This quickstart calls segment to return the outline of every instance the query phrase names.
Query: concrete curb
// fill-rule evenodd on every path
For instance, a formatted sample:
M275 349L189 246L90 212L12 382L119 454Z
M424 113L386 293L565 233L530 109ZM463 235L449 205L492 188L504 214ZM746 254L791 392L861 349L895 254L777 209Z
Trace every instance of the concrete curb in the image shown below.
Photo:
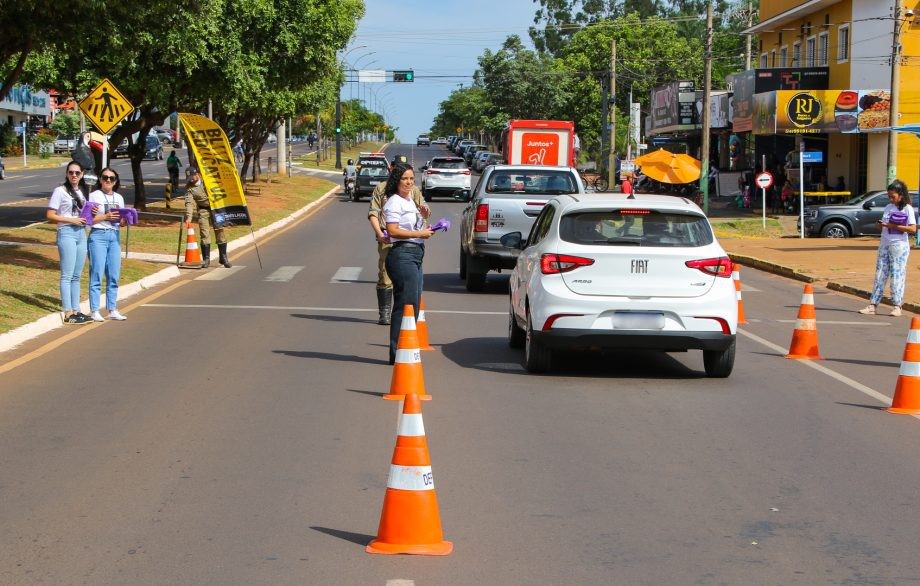
M10 350L29 340L63 326L62 312L56 312L0 335L0 353ZM283 228L332 197L341 189L336 186L314 201L288 216L250 234L232 241L228 243L228 251L237 249L252 244L255 239ZM119 286L119 302L176 278L182 274L179 268L174 264L136 282ZM89 314L89 301L81 301L81 311ZM164 255L149 255L154 262ZM104 305L104 293L100 304ZM138 258L132 254L131 258Z

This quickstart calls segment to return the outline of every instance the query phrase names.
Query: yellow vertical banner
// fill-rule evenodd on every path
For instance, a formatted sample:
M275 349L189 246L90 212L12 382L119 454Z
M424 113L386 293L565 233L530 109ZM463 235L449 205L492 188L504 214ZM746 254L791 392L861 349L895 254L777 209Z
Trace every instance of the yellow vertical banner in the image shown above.
M252 225L239 175L235 165L235 159L228 138L221 127L208 118L195 114L179 113L179 119L195 159L210 202L213 225L218 228L241 225Z

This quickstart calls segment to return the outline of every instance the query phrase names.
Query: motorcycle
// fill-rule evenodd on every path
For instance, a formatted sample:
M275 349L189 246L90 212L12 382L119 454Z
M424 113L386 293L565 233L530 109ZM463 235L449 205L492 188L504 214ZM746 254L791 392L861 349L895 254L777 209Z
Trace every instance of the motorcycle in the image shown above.
M355 189L355 179L350 177L345 179L345 193L346 199L350 199L354 201L358 201L357 195Z

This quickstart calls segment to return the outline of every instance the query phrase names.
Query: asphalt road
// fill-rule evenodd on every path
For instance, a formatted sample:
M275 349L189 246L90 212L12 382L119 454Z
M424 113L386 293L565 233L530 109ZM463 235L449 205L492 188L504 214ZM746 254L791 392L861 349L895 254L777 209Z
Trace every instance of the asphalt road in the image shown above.
M881 411L893 392L907 332L905 320L854 315L860 299L818 290L820 363L784 360L802 292L801 284L747 268L743 274L746 324L740 331L735 371L729 379L706 379L700 353L623 352L567 357L564 370L549 376L529 376L506 341L507 275L490 275L487 293L468 294L457 277L457 231L435 235L425 253L425 302L433 352L422 353L426 389L434 398L422 406L445 536L455 544L448 558L368 556L363 547L376 533L395 438L396 404L380 399L388 390L387 329L375 324L375 249L366 220L367 204L334 200L306 219L260 244L262 270L252 249L234 257L234 268L192 273L122 307L129 320L55 332L29 345L37 356L0 378L0 583L179 584L381 584L398 579L428 584L778 584L905 583L920 575L916 553L920 420ZM456 220L464 204L436 199L433 216ZM402 146L419 167L436 150Z

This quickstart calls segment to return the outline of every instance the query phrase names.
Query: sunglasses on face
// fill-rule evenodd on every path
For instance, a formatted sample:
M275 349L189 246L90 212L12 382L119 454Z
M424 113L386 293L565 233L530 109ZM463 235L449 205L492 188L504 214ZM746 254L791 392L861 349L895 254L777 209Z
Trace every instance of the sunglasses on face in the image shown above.
M78 170L68 170L66 174L74 176L78 176L82 175L82 171Z
M117 177L109 175L103 175L99 178L103 181L116 181Z

